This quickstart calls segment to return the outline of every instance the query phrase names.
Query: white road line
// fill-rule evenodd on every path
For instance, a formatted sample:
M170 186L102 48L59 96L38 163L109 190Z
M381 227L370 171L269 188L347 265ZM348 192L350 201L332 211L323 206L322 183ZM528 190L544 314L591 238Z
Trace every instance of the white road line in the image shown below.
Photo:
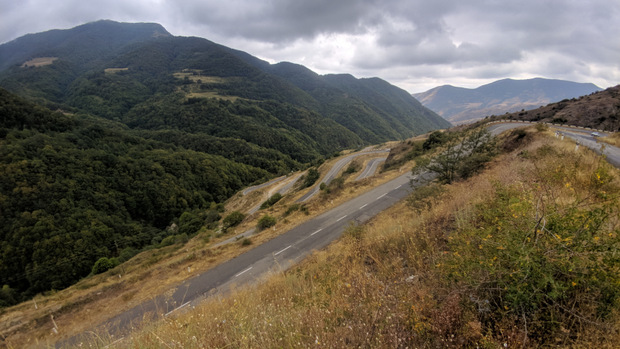
M275 253L274 256L276 256L280 254L288 249L292 247L292 245L289 245L289 246Z
M384 193L384 194L378 197L377 196L377 200L382 198L388 194L386 193Z
M362 209L368 205L368 203L365 204L358 208L361 209Z
M243 274L252 269L254 267L250 267L240 272L233 277L238 277Z
M191 303L189 301L176 308L172 310L165 314L163 315L166 317L172 313L176 311L185 307Z
M323 230L321 229L323 228L319 229L311 234L310 233L311 236L316 234L321 231Z
M336 220L336 222L338 222L348 216L346 215L344 216L343 216Z
M394 189L398 189L403 186L402 185L402 184L398 186Z

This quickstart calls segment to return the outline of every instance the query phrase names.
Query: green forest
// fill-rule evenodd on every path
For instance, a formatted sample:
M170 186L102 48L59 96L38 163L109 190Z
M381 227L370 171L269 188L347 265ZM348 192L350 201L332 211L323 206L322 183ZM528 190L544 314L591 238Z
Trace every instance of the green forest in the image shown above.
M243 187L273 176L267 170L157 140L138 137L135 132L120 124L82 115L65 115L34 105L0 88L0 251L0 283L15 291L14 301L48 290L65 288L90 273L95 261L101 257L115 257L126 249L138 250L161 240L169 233L164 229L184 213L207 209L215 202L222 202ZM270 165L265 157L266 166L276 170L296 165L294 161L280 165Z

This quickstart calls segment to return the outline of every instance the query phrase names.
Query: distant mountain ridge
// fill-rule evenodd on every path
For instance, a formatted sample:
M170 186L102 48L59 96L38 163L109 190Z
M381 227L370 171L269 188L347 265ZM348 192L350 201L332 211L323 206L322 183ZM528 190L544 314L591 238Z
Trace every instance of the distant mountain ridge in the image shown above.
M597 86L590 83L579 83L561 80L535 78L525 80L503 79L474 89L470 89L446 85L434 88L425 92L413 94L423 105L439 114L447 120L455 124L468 123L492 115L498 115L510 112L532 109L568 98L574 98L602 90Z

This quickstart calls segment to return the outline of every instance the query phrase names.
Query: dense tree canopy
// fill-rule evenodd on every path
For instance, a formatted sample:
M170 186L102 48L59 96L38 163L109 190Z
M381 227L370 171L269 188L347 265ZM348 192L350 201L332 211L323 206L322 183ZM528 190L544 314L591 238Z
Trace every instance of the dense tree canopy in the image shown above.
M188 211L201 208L208 209L212 202L221 202L243 187L270 176L267 171L223 158L136 136L134 132L112 122L53 113L0 90L0 109L2 117L0 127L0 245L0 283L27 295L46 290L63 288L90 273L94 262L102 257L114 257L127 247L138 249L150 244L154 238L166 234L165 227Z

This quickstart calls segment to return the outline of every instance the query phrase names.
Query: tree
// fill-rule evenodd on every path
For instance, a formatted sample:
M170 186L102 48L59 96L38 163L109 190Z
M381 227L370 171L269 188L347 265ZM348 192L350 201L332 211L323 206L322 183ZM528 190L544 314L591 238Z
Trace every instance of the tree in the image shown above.
M119 261L115 258L111 258L103 257L98 260L95 263L92 268L92 273L96 275L102 273L119 265Z
M436 174L437 179L441 182L446 183L450 183L458 179L463 179L467 178L481 170L486 162L487 162L495 155L496 151L495 143L490 133L485 128L480 128L460 138L455 139L449 143L447 149L432 159L419 159L417 165L412 171L414 175L419 174L423 171L429 171Z
M238 211L233 211L223 219L223 229L225 230L232 227L239 225L243 220L246 216L244 214Z

